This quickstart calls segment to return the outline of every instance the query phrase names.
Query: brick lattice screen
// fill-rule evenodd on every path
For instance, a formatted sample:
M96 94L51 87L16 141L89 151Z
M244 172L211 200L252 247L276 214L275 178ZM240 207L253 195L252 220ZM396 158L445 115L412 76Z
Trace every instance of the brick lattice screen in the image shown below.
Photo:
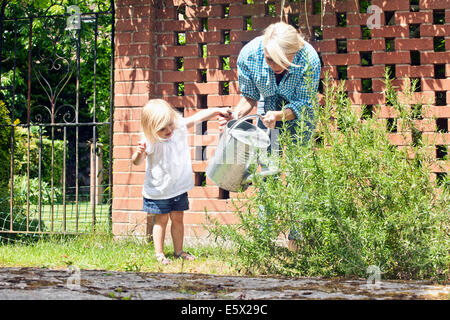
M141 210L142 202L141 195L145 166L132 166L131 156L140 137L140 114L142 106L151 98L164 98L185 115L189 116L203 108L235 105L240 99L237 79L236 62L240 49L249 41L260 34L265 27L280 20L281 1L266 1L256 0L250 4L242 0L196 0L186 1L116 0L115 96L113 233L118 236L129 235L147 236L150 231L151 221ZM418 79L420 84L415 97L431 104L421 109L422 138L432 137L438 129L442 134L430 149L438 159L447 156L450 137L448 132L450 113L450 10L448 0L374 0L370 1L348 0L327 1L327 5L322 10L319 1L305 0L285 1L283 12L286 21L300 29L305 37L318 51L323 62L322 77L326 70L335 80L346 79L347 92L355 107L366 105L381 109L382 118L395 118L392 108L386 106L382 83L385 67L389 66L395 70L394 84L402 88L405 76ZM205 210L224 223L236 223L231 201L236 195L220 189L205 177L206 159L211 156L218 141L218 125L216 121L207 121L190 131L190 139L195 185L189 195L191 210L185 214L185 238L190 239L204 238L207 234L202 225L205 221ZM381 10L379 29L367 29L367 21L374 13L364 13L363 4L377 5ZM443 170L435 167L432 179L441 178L450 169L446 159ZM390 137L393 143L400 146L405 143L402 134L393 132Z

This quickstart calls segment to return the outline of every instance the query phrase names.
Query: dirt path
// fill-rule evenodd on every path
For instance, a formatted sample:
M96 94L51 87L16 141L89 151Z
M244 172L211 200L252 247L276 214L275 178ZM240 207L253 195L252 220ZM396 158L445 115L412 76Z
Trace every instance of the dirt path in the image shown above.
M54 300L81 300L113 299L134 300L138 299L149 300L170 299L217 300L290 299L418 299L441 299L446 300L450 299L450 285L438 285L424 282L388 281L380 281L369 285L365 279L357 280L343 280L312 278L296 278L242 277L207 275L191 274L163 274L70 269L66 270L55 270L35 268L0 268L0 300Z

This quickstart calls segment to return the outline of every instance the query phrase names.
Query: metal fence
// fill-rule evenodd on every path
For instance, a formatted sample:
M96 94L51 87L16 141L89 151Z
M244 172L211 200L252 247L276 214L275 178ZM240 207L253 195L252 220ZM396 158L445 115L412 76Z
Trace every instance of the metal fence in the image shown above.
M95 1L63 1L51 0L50 5L44 9L34 2L2 0L0 11L0 145L0 239L20 234L71 233L93 232L101 226L110 227L112 188L112 154L114 59L114 4L113 0Z

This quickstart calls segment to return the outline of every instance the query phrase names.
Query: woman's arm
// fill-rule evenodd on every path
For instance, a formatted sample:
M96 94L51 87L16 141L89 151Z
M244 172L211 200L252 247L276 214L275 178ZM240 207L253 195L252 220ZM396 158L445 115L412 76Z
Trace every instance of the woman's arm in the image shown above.
M195 124L203 121L208 120L218 115L224 118L228 118L231 119L231 115L232 113L230 108L226 107L224 108L213 108L202 110L198 112L194 115L185 119L187 128L191 127Z
M284 120L288 121L298 118L299 120L302 116L302 110L305 108L311 108L317 95L318 86L320 81L320 74L321 70L320 61L317 61L315 67L307 70L306 74L301 79L300 83L294 86L295 88L295 97L292 97L288 104L284 106L282 110L278 111L268 111L262 119L265 126L272 129L276 126L275 122Z
M296 119L297 117L293 110L288 108L286 108L286 109L278 111L268 111L261 119L263 123L267 128L274 129L277 121L284 121L282 120L288 121Z
M257 102L257 101L247 97L241 97L241 98L238 104L235 109L235 112L237 112L237 118L240 118L246 115L251 112L252 109L256 106Z

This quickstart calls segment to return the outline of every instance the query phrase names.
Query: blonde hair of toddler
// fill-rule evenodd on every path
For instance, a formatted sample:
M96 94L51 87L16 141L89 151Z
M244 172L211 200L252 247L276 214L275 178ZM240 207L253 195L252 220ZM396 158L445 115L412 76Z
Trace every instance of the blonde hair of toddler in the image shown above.
M141 126L143 131L146 138L150 143L154 143L158 142L162 140L158 135L158 131L164 128L170 124L176 122L181 116L169 103L162 99L152 99L146 104L142 110L141 119Z

